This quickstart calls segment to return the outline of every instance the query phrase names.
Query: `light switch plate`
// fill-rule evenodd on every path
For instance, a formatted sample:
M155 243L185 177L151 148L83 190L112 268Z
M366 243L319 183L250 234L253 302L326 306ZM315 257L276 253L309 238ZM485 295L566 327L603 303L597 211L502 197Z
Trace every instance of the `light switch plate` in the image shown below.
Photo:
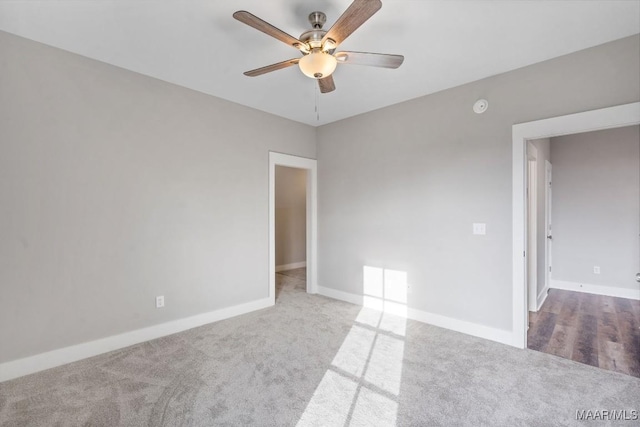
M486 223L473 223L473 234L476 235L486 235Z

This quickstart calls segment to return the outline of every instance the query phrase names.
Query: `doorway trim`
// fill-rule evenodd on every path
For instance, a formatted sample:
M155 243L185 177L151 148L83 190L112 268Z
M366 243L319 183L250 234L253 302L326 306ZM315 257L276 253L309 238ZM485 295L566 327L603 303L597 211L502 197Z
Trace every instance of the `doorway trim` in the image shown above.
M269 297L271 304L275 304L275 184L275 166L283 166L307 170L306 195L307 202L306 207L306 243L307 293L317 293L317 161L318 160L269 151L269 158L269 281Z
M526 246L526 180L525 176L527 160L526 151L526 144L528 140L547 138L565 135L635 125L640 123L640 102L627 104L513 125L512 132L512 234L513 241L512 254L513 283L512 290L512 307L513 317L512 321L513 345L519 348L527 348L527 343L526 266L527 261Z

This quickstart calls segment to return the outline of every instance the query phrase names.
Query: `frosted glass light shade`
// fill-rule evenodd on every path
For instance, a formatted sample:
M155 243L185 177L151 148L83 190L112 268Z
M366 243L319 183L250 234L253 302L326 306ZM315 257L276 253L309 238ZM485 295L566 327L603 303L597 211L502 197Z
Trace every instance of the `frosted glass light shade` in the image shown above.
M313 52L303 57L299 60L299 67L304 74L309 77L318 79L327 77L333 73L337 65L336 58L329 54L320 51L318 52Z

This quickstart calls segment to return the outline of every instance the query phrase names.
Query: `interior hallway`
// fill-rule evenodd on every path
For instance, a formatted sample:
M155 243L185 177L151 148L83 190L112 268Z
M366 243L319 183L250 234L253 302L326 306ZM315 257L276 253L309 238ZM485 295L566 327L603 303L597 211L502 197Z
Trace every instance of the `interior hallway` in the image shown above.
M601 368L626 374L640 378L640 301L555 289L551 289L547 298L539 312L530 312L530 326L528 332L528 348Z

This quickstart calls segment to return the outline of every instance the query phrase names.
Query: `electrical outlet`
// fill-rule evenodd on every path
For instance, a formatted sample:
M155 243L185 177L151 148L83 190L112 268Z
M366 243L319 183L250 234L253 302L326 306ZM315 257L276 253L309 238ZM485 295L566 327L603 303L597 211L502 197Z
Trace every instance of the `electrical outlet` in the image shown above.
M165 304L164 296L156 296L156 308L163 308Z
M594 266L593 269L593 273L596 274L600 274L600 267L598 266Z

